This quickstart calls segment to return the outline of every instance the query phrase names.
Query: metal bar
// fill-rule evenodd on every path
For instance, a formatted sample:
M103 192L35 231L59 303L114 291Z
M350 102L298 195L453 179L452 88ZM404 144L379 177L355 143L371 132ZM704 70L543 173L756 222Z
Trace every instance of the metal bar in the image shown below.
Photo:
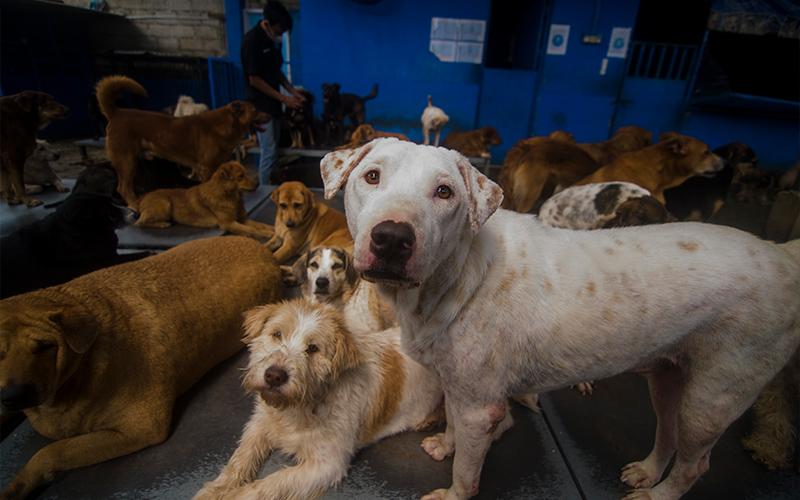
M664 55L666 51L666 45L659 45L658 50L658 62L656 68L656 72L653 78L659 79L661 76L661 72L663 64Z
M677 58L678 53L682 52L686 50L679 46L674 46L670 53L671 57L670 58L670 62L666 77L668 79L674 79L674 71L675 65Z
M651 44L649 47L647 61L645 66L645 70L646 72L645 77L649 77L652 64L653 55L655 51L655 47Z

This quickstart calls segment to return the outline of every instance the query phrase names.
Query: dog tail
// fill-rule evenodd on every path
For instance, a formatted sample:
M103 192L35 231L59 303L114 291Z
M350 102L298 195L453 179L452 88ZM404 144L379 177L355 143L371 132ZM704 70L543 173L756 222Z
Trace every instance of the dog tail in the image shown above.
M361 97L362 101L367 101L373 99L377 97L378 91L378 85L379 84L375 83L372 88L369 94L366 95Z
M427 97L427 106L429 107L433 106L432 103L432 97L433 96L429 95Z
M792 257L800 264L800 239L796 239L780 245L778 246L782 249Z
M147 91L138 83L129 77L119 75L105 77L99 81L96 87L96 94L100 109L105 118L110 120L117 110L116 104L116 100L122 92L126 90L136 95L144 97L148 97Z

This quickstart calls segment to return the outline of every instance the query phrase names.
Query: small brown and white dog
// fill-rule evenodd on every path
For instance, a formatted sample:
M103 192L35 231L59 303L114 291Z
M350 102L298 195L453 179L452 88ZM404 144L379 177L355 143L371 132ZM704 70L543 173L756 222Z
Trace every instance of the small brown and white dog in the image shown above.
M378 334L360 335L352 333L345 327L341 314L332 306L298 299L292 301L258 307L246 313L244 339L250 351L250 359L243 381L244 388L255 396L254 412L245 428L238 448L216 479L204 485L194 499L309 499L319 497L345 477L351 460L357 451L388 436L408 430L428 427L428 418L440 405L442 393L434 373L408 358L400 349L400 329L396 328ZM256 480L258 472L274 450L293 456L297 464Z
M432 96L428 95L428 103L422 114L421 119L424 142L425 146L430 144L430 134L432 131L435 135L434 145L438 147L440 138L441 131L449 121L449 117L441 108L437 107L432 104Z
M208 105L201 103L196 103L191 96L181 95L178 100L173 115L175 117L179 117L196 115L209 110Z
M50 163L58 160L60 156L47 141L37 139L35 148L32 154L26 159L24 170L24 176L25 190L26 194L33 194L40 193L47 187L52 186L59 192L68 192L69 190L63 183L61 179L53 170Z

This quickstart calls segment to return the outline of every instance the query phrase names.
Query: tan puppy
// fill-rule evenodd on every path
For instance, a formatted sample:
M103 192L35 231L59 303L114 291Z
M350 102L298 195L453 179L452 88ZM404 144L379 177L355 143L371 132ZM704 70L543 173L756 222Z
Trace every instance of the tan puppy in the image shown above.
M226 162L216 171L209 180L197 186L186 189L160 189L144 195L138 202L134 202L132 207L140 212L140 216L136 223L137 226L163 228L168 227L174 222L191 226L207 228L218 227L230 233L257 238L268 239L275 234L272 226L248 219L242 199L242 191L254 191L258 185L257 180L249 174L244 166L236 162Z
M350 142L335 149L345 149L358 147L367 143L376 138L383 137L394 137L404 141L409 141L408 137L401 133L394 133L375 130L370 124L360 124L353 132L350 137Z
M578 182L577 185L617 181L632 182L650 191L652 196L662 204L665 204L664 190L679 185L689 178L696 175L712 175L724 167L723 159L711 152L706 144L694 138L674 133L662 134L665 139L657 144L632 152L623 154L614 161Z
M344 326L341 314L333 307L301 300L259 307L247 313L245 320L245 340L250 351L250 360L243 382L245 389L256 397L253 414L245 428L238 448L218 477L205 485L195 499L260 499L305 500L319 497L343 478L356 451L390 435L427 426L427 417L439 406L442 396L435 374L404 355L400 347L400 332L398 328L372 335L359 335L351 332ZM257 481L257 473L273 451L280 451L295 458L297 465L282 469Z
M96 93L101 111L108 121L106 140L107 153L118 176L118 190L127 203L132 203L137 197L133 189L133 181L140 153L146 152L191 168L193 177L201 181L207 181L218 166L229 160L233 151L241 142L246 133L258 131L270 118L267 114L257 110L253 104L245 101L234 101L223 107L191 116L175 117L162 113L133 109L117 108L115 101L124 90L140 96L147 96L145 89L135 81L125 76L111 76L102 79L97 85Z
M242 348L238 333L243 310L280 298L280 270L271 254L251 238L219 237L185 243L159 255L97 271L62 285L0 300L0 399L6 409L23 410L35 431L54 441L36 453L2 493L2 499L23 498L57 473L106 461L164 441L169 435L174 401L207 371Z
M275 254L276 259L282 264L316 246L339 246L349 251L353 246L344 214L322 203L317 203L314 194L302 182L290 181L282 184L271 193L272 200L276 206L275 234L267 245Z
M491 147L502 143L502 140L494 127L484 127L474 130L462 132L452 132L447 135L443 143L443 147L455 150L468 157L479 157L488 158L491 156L489 151Z

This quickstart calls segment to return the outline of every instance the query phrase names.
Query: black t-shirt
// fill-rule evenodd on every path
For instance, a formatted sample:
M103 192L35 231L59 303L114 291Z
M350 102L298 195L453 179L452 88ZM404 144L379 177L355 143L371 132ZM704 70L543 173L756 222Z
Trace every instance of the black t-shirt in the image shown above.
M271 39L259 23L246 34L241 49L241 60L245 78L247 100L252 102L260 110L268 113L275 118L282 114L282 104L248 84L248 75L258 76L277 91L280 91L281 71L283 60L280 46Z

